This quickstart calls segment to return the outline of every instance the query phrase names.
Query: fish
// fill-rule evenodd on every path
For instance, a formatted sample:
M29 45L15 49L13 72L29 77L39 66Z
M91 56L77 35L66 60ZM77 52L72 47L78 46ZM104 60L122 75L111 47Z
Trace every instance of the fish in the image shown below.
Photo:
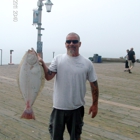
M19 65L17 80L19 89L22 95L25 102L26 107L22 115L21 114L21 118L28 119L34 119L35 121L35 116L32 107L37 97L42 90L44 86L45 82L45 74L43 69L39 61L38 56L34 49L32 48L27 51L23 57Z

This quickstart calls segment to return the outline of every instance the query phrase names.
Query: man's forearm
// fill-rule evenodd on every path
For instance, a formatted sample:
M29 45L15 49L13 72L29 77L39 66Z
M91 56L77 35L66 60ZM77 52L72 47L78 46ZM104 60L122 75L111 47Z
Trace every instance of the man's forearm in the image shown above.
M133 58L136 59L135 55L133 55Z
M99 92L98 83L97 81L93 82L90 83L92 95L93 103L93 105L98 105Z
M42 66L44 70L46 80L50 80L55 76L56 72L54 72L50 71L44 62L43 60L42 65Z

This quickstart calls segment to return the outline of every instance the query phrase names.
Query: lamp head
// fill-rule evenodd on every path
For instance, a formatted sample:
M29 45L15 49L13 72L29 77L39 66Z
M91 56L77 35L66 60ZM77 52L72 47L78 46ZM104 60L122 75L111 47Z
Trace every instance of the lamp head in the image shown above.
M51 12L51 9L53 4L50 0L46 0L45 6L46 4L46 10L47 12Z

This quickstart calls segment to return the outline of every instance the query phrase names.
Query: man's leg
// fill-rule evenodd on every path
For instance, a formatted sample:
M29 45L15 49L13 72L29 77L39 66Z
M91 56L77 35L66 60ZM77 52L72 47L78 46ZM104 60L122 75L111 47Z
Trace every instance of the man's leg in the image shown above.
M82 132L83 121L84 113L84 108L83 106L79 108L70 112L70 113L67 117L66 121L67 127L67 129L70 135L70 140L81 140L80 136Z
M130 66L129 69L131 70L133 68L133 64L131 60L130 62Z
M134 67L134 63L131 63L131 69L130 70Z
M51 136L51 140L63 140L63 135L65 127L64 116L64 112L62 110L54 109L53 110L50 117L49 131Z
M128 72L131 73L133 72L131 72L132 66L132 61L130 60L128 60L129 67Z

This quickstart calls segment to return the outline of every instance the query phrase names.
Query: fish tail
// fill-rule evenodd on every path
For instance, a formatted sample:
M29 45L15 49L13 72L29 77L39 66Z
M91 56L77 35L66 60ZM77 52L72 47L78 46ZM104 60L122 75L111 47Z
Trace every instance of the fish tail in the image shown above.
M23 113L21 117L21 118L28 119L34 119L35 121L35 116L33 111L32 108L26 108Z

